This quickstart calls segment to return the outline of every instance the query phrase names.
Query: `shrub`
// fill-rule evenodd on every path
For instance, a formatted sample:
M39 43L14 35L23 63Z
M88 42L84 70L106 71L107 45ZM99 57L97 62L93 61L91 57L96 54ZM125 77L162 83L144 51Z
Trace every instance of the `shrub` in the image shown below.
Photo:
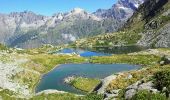
M165 56L161 57L160 63L161 65L165 65L170 64L170 61L169 61L167 56L163 55ZM161 64L161 62L162 61L165 63Z
M0 50L7 50L7 47L1 44L0 45Z
M153 79L154 77L154 83L157 89L161 91L162 91L165 86L167 88L167 92L170 93L170 70L163 70L161 71L157 71L159 72L155 73Z
M95 93L90 93L89 95L88 93L85 97L84 96L82 100L104 100L104 96L102 95L98 95Z
M61 94L54 93L50 94L45 94L37 95L33 97L30 99L28 100L79 100L79 97L74 95L74 94L65 93Z
M152 93L145 90L141 90L143 91L138 91L132 98L131 100L167 100L166 96L162 94L156 93Z

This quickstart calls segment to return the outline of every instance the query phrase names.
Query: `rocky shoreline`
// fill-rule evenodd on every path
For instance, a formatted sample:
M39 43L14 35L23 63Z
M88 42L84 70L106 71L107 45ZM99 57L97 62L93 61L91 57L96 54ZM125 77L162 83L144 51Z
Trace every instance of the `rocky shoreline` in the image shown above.
M124 74L126 72L122 72L120 73L116 73L118 74L111 75L105 78L100 82L102 83L97 86L96 87L93 91L93 92L97 92L97 94L104 94L104 98L106 98L103 100L109 100L115 98L117 98L119 95L119 91L120 93L121 89L115 89L108 92L106 89L109 84L119 76ZM145 83L144 79L142 79L133 84L128 86L127 88L126 86L125 93L125 99L129 99L128 100L138 92L136 91L142 90L146 90L150 91L154 93L159 92L157 89L155 89L153 84L152 81L149 81ZM128 79L129 77L129 79L133 77L133 76L129 74L127 77ZM142 70L144 70L143 68Z

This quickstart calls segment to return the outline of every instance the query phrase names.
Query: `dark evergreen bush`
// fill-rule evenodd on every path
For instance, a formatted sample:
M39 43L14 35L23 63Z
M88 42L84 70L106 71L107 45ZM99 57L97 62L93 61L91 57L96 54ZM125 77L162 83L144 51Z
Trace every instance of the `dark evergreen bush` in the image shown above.
M170 70L163 70L161 71L160 71L154 74L154 83L157 89L161 91L162 91L164 87L166 87L166 91L169 95L170 91Z

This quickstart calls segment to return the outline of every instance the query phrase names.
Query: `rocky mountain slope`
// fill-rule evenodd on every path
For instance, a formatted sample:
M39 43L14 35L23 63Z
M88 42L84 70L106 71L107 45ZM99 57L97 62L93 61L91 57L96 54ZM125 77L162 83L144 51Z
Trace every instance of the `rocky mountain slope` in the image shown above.
M52 16L48 16L38 15L34 13L29 11L19 12L13 12L9 14L0 14L0 42L12 47L31 48L38 47L44 44L51 44L55 45L64 43L68 43L76 40L80 38L88 37L93 36L104 33L109 33L117 31L133 13L136 9L143 1L144 0L119 0L117 4L114 4L112 8L108 10L98 10L95 12L91 14L82 9L78 8L76 8L69 12L65 13L61 13L55 14Z
M95 12L94 13L94 14L103 18L112 18L126 21L126 20L132 16L134 11L136 11L138 8L145 0L117 0L119 1L115 4L109 9L99 9Z
M141 35L141 37L139 41L137 41L138 46L139 45L153 47L170 47L170 40L169 42L170 36L170 30L169 32L170 26L170 4L169 0L147 0L138 10L128 21L126 25L125 23L125 31L130 29L131 33L132 31L134 32Z
M73 45L85 47L90 46L110 46L115 46L120 45L118 46L127 45L139 45L149 47L170 47L170 4L169 0L163 0L165 1L157 0L146 0L133 15L127 22L118 32L110 34L100 35L94 37L78 40L80 41L75 41L77 42Z

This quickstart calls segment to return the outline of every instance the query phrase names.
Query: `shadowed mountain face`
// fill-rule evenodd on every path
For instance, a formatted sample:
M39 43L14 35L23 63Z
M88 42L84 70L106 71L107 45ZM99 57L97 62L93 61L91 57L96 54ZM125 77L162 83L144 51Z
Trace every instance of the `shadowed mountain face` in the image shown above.
M31 48L38 47L44 44L51 44L55 45L59 44L68 43L75 41L76 39L93 36L100 34L114 32L118 30L133 13L143 1L144 0L119 0L118 3L113 5L114 6L109 9L105 10L100 9L95 12L91 14L86 12L85 10L78 8L76 8L69 12L65 13L59 13L49 17L48 16L38 15L32 12L27 11L21 12L13 12L9 14L0 14L0 42L12 47Z

